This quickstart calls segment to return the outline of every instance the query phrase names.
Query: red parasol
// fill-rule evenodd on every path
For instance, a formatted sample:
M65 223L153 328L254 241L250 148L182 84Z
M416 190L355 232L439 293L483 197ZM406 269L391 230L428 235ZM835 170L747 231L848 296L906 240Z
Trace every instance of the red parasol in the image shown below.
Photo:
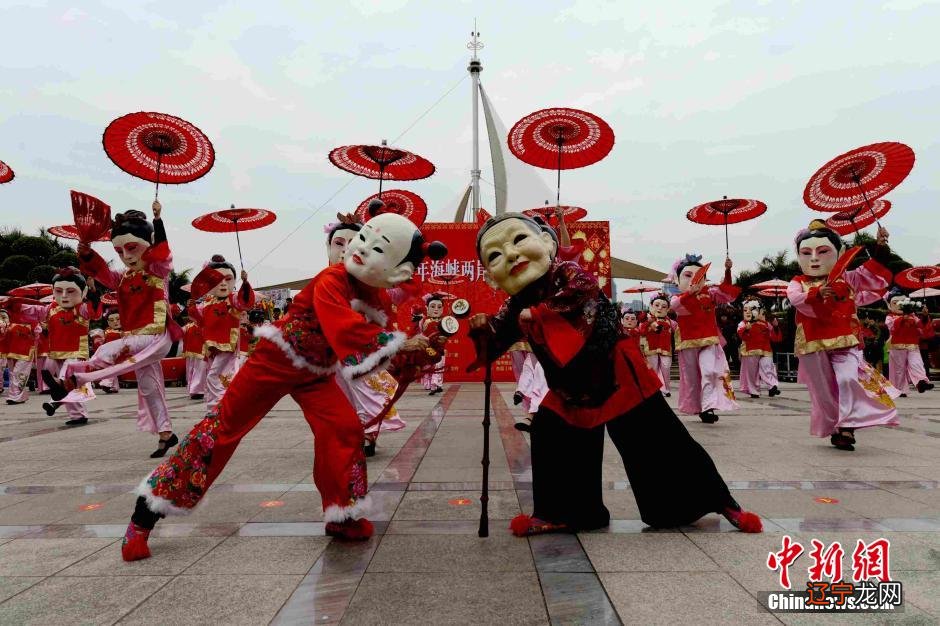
M113 307L118 306L118 300L116 294L113 292L109 292L102 295L100 299L101 304L106 306Z
M47 230L48 233L56 237L73 240L81 240L76 226L72 224L65 224L67 225L62 225L50 227ZM110 241L110 229L95 240L96 241Z
M511 152L522 161L540 168L557 170L556 204L560 204L560 186L561 170L585 167L601 160L611 151L615 139L613 130L602 118L585 111L569 108L551 108L537 111L526 116L514 124L508 135L508 144Z
M915 157L913 150L905 144L894 142L883 142L860 147L838 156L821 167L810 179L804 191L804 203L812 209L828 212L844 211L862 205L874 214L872 201L887 194L904 180L913 168Z
M623 293L637 293L640 295L641 303L644 311L645 309L644 293L659 292L663 290L657 287L649 286L639 283L639 284L623 290Z
M435 172L435 167L430 161L409 151L389 147L384 139L380 146L370 145L353 145L337 147L330 151L328 158L337 167L358 176L379 180L379 197L382 198L382 181L387 180L417 180L427 178Z
M0 160L0 184L7 183L13 180L15 176L13 171L7 164Z
M750 289L762 290L763 289L784 288L784 289L788 286L788 282L783 280L774 278L773 279L750 285Z
M380 194L373 194L361 202L355 212L356 217L363 223L375 215L369 214L369 204L374 200L379 200L385 205L378 210L376 214L387 213L394 213L406 217L419 227L425 222L427 215L427 204L419 195L407 190L394 189L385 191Z
M239 231L259 229L272 224L276 219L276 215L271 211L265 209L251 208L235 208L233 204L230 209L218 211L203 215L193 220L192 225L197 229L208 232L235 232L238 246L241 267L244 271Z
M211 142L199 128L180 118L167 114L152 112L137 112L125 115L112 121L104 132L102 140L105 151L109 157L119 168L136 177L156 183L155 199L158 195L160 183L171 184L180 184L193 181L207 174L214 164L215 154Z
M729 257L728 224L737 223L756 218L766 212L767 208L766 204L762 201L750 199L729 199L725 196L720 200L712 201L694 207L687 213L687 217L690 221L707 225L721 225L725 226L726 244L726 257Z
M787 295L787 289L784 285L783 287L770 287L762 289L758 291L758 295L766 297L777 297L775 298L784 297Z
M883 199L878 199L871 203L872 208L869 212L865 206L859 206L854 209L837 213L826 220L826 225L839 234L844 236L853 232L857 232L875 222L889 212L891 205L890 201Z
M29 298L37 299L52 294L53 288L51 284L41 283L35 283L18 287L6 292L9 296Z
M210 292L224 280L225 276L217 269L206 267L197 274L190 285L190 292L193 300L198 300Z
M537 216L545 220L547 224L557 225L556 207L552 206L543 206L525 210L522 213L533 218ZM560 207L563 219L566 224L572 223L584 218L588 214L587 210L581 207L562 205Z
M110 206L93 196L72 190L70 194L74 222L80 241L85 242L99 241L103 235L110 233L111 219Z
M940 283L940 267L934 266L916 266L902 271L895 275L894 282L899 286L912 289L923 289L927 287L937 287Z

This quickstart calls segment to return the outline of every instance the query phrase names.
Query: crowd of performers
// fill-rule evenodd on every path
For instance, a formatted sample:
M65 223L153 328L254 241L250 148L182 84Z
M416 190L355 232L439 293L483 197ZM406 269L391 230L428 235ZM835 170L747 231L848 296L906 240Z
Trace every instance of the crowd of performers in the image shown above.
M446 247L425 241L419 227L375 203L364 225L348 215L326 228L327 266L295 297L281 319L249 329L256 296L246 276L218 254L205 261L222 279L203 299L177 312L169 303L167 281L173 262L159 203L154 201L152 219L137 210L115 215L110 240L125 269L115 270L87 244L78 245L79 266L60 269L54 278L51 305L10 297L0 308L0 350L11 375L6 404L27 402L27 382L33 367L52 398L42 406L49 416L64 408L70 426L84 425L96 390L116 394L118 377L133 371L137 381L137 429L158 436L154 458L169 456L141 482L121 553L127 561L149 557L148 536L160 517L191 511L201 500L245 436L286 395L298 403L315 436L313 480L321 496L327 534L347 540L371 537L365 457L375 454L378 433L406 427L393 404L408 383L418 379L430 396L443 392L445 364L444 294L426 294L409 330L397 327L394 309L421 296L412 274L425 257L443 258ZM619 451L644 523L673 528L716 512L744 532L760 532L761 520L737 504L707 452L695 441L669 405L673 356L678 360L678 411L710 424L739 407L715 310L739 298L740 289L732 283L730 258L718 285L706 282L708 264L699 256L687 253L672 266L677 295L656 295L645 312L622 310L604 295L596 279L579 264L581 249L571 241L561 219L559 232L539 220L512 213L488 219L478 230L476 249L488 282L508 296L497 314L473 314L468 321L479 367L509 352L517 382L514 400L528 416L515 426L531 436L534 512L514 519L510 528L518 536L606 527L610 516L603 502L601 474L605 432ZM854 450L857 429L898 424L894 400L912 385L922 394L932 388L917 347L933 328L918 318L906 294L888 290L893 277L886 268L888 233L881 228L865 262L854 270L835 269L845 248L840 236L816 220L796 235L794 249L802 272L790 282L786 295L795 310L795 352L811 401L810 432L842 450ZM763 385L770 397L781 394L772 354L782 335L779 323L757 299L747 298L739 326L740 393L757 398ZM175 343L186 360L187 390L193 401L205 401L205 417L182 440L174 433L166 401L161 361ZM888 380L864 359L857 307L882 298L888 303L891 340ZM117 310L102 306L98 284L116 293ZM90 332L91 322L105 318L107 328Z

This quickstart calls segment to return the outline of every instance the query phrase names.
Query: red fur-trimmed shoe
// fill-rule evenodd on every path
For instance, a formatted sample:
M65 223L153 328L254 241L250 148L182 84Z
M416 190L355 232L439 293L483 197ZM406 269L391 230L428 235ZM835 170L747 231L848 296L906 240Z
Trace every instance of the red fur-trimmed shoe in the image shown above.
M555 533L570 532L570 527L566 524L548 522L532 516L521 514L512 519L510 525L510 529L515 536L523 537L551 533Z
M763 530L762 520L757 514L740 509L734 509L730 507L726 507L722 512L725 518L733 525L741 531L747 533L761 533Z
M149 558L151 557L151 552L147 543L151 529L145 529L130 522L127 528L121 547L122 557L124 561L129 562Z
M342 522L327 522L325 529L326 534L343 540L351 540L355 541L368 539L374 534L374 528L371 522L365 518L354 519L348 519Z

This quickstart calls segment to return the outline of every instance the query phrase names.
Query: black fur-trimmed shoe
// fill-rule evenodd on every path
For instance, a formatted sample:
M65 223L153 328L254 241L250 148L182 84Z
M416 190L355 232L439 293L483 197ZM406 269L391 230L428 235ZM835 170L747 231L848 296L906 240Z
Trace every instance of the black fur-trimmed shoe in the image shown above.
M699 414L701 421L707 424L711 424L717 422L719 419L718 415L715 414L714 409L710 409L705 411L704 411Z

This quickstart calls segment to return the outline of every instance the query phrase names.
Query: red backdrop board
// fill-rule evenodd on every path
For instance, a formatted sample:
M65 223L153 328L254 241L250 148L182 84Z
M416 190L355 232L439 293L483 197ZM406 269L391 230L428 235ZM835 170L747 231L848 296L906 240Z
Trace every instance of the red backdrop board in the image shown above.
M447 258L438 261L426 260L416 269L416 275L422 280L424 293L442 292L470 301L470 314L496 312L506 295L489 287L483 279L483 268L476 255L475 240L479 225L470 223L425 223L421 228L428 241L440 240L448 247ZM586 245L581 264L596 275L606 294L610 297L611 281L610 277L609 222L578 222L568 226L572 238L584 239ZM470 375L464 371L474 357L474 348L467 335L467 317L460 320L461 330L448 341L445 382L483 381L482 369ZM397 307L399 328L412 330L411 316L414 307L423 307L423 301L415 300ZM493 380L499 382L510 382L514 380L508 354L494 363ZM445 315L450 315L450 305L453 300L445 300Z

